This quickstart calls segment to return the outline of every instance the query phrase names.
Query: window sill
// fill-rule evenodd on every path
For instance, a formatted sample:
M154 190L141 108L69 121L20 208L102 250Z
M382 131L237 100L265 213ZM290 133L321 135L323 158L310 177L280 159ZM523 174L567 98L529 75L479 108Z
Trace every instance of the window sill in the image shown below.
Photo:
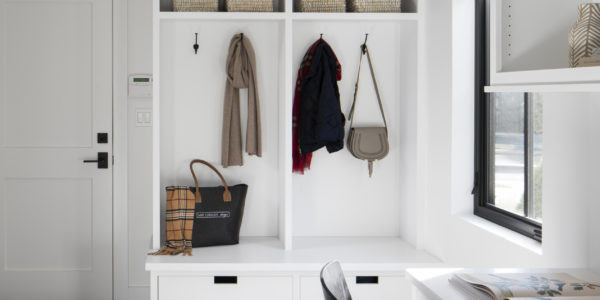
M474 215L471 213L463 213L456 216L461 220L475 226L499 237L511 243L519 246L538 255L543 255L542 245L541 243L525 236L494 223Z

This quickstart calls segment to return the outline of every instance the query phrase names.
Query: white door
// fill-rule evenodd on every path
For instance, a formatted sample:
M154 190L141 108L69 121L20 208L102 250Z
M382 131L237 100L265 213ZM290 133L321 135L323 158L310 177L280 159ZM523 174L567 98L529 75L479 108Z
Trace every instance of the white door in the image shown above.
M112 299L112 0L0 0L0 300L34 299L89 300ZM110 162L107 169L100 169L93 163L83 163L83 159L94 159L98 152L107 152ZM108 133L108 143L97 143L97 133Z

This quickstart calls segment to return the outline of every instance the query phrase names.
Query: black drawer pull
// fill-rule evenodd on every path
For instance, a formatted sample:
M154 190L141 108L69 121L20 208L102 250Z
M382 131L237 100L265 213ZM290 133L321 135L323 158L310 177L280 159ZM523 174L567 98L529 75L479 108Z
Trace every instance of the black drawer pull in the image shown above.
M214 284L237 284L237 276L214 276Z
M356 284L378 284L378 276L356 276Z

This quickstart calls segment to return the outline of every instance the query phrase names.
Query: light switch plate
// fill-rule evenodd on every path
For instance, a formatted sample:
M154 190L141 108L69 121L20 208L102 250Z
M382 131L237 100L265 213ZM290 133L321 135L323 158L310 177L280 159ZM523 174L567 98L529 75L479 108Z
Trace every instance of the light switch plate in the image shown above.
M135 114L135 119L137 128L138 127L143 127L152 126L152 110L150 109L136 109Z

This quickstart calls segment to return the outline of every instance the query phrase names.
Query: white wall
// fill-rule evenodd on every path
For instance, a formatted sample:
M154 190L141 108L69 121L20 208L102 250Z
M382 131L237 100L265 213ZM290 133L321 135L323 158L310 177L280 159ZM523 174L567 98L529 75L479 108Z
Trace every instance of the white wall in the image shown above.
M313 154L311 169L304 175L293 174L293 236L401 236L405 239L414 240L414 210L410 210L410 202L414 202L414 188L416 129L416 81L417 67L415 58L417 54L416 23L408 22L310 22L294 22L293 27L293 70L297 70L307 49L319 36L320 31L325 33L324 38L332 47L342 67L342 79L338 82L342 111L347 119L352 104L360 54L360 46L364 40L364 33L369 33L368 43L389 129L390 153L382 160L374 163L373 177L369 179L367 163L353 157L347 149L330 154L324 148ZM365 58L362 65L360 85L358 92L354 126L382 126L383 123L369 71L368 63Z
M545 255L564 264L576 264L582 266L587 265L587 205L591 187L588 183L589 154L589 143L590 121L587 117L590 105L589 95L583 94L578 95L560 94L544 94L544 147L543 198L544 231L543 246Z
M144 109L152 109L151 98L128 98L127 109L128 118L127 122L128 150L127 154L128 184L128 194L125 213L121 222L126 229L116 233L115 242L117 248L125 247L127 251L115 251L115 259L118 263L115 267L115 299L134 300L149 299L149 273L144 270L147 250L151 248L152 222L151 160L152 154L152 127L140 127L135 124L137 110ZM127 74L138 73L152 73L152 1L142 0L127 0Z
M451 79L452 50L448 47L452 46L451 1L439 0L421 1L420 7L425 23L425 29L422 37L425 41L425 53L419 53L425 56L421 69L421 84L425 86L420 90L425 93L419 100L426 103L420 103L419 110L420 138L426 140L418 143L422 145L422 151L418 154L426 157L419 159L419 189L417 197L421 203L418 212L421 218L418 228L417 236L419 241L418 246L428 250L439 257L443 257L445 240L444 236L435 231L443 231L447 228L445 224L441 223L444 219L444 214L450 211L449 195L451 190L450 181L451 126L450 121L452 84ZM438 199L438 203L433 203L428 199ZM440 206L434 208L436 204Z
M185 22L162 22L161 27L161 72L161 129L161 191L168 185L190 186L194 183L188 167L189 162L195 158L203 159L216 166L231 185L243 183L249 185L240 236L278 236L278 210L280 178L278 131L280 127L279 106L283 104L279 95L279 80L285 76L277 71L283 61L279 55L282 42L283 21L226 21L218 22L189 20ZM225 68L228 47L232 36L241 32L250 39L256 54L257 76L256 80L259 96L262 132L262 157L243 155L244 167L234 166L223 168L221 164L221 144L223 116L223 98L227 77ZM209 168L199 166L195 168L200 186L221 185L219 178ZM241 129L244 146L246 137L247 105L240 105ZM194 33L198 33L200 47L197 55L192 49ZM247 89L242 89L240 95L241 103L247 103ZM165 194L161 193L162 203L166 203Z
M597 115L600 111L600 94L590 95L590 104L588 114L590 132L588 136L590 143L587 155L591 162L587 168L588 180L588 184L590 188L590 192L588 198L588 215L589 221L588 228L589 249L588 254L590 267L595 268L593 269L600 273L600 240L599 236L600 224L600 218L598 215L600 211L600 202L598 198L600 191L600 177L599 173L600 167L600 158L598 154L600 153L600 120Z
M424 238L422 246L448 263L462 266L547 267L586 267L591 260L591 251L598 249L597 238L587 231L592 222L599 222L592 219L587 206L594 195L588 184L589 164L590 130L593 126L592 119L587 117L590 110L597 110L599 105L591 105L590 95L545 94L544 119L544 240L541 246L514 233L472 216L473 154L473 1L468 0L442 1L427 1L427 22L426 29L428 73L429 94L427 98L428 152L427 182L431 189L421 196L426 202L424 214L425 222L420 233ZM450 44L452 51L439 51L448 48ZM588 244L588 237L595 239Z

